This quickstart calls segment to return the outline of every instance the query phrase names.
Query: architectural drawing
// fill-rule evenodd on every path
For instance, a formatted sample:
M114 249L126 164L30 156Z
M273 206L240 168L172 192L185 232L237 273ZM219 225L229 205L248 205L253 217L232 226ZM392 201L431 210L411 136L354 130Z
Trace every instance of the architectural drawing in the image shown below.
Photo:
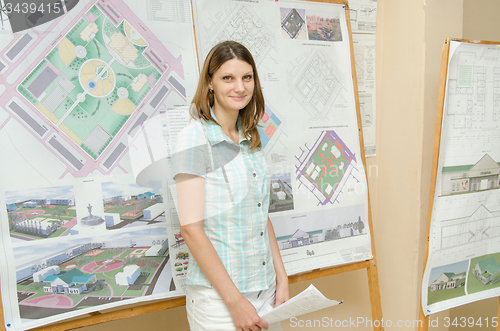
M359 32L364 33L375 33L376 29L377 7L377 0L351 0L349 3L351 28L353 33Z
M258 130L259 132L263 148L267 147L266 146L273 137L281 123L281 121L271 110L267 104L265 106L265 112L260 121L259 122Z
M133 184L125 184L114 182L104 182L101 184L103 193L104 217L106 224L106 228L109 230L124 229L144 225L150 225L165 222L165 206L163 202L163 196L151 188L146 188Z
M10 61L9 66L2 66L2 80L6 87L6 92L0 95L0 103L6 106L2 109L12 120L0 130L12 135L12 144L17 147L27 134L48 160L39 164L32 158L26 158L37 171L46 171L47 162L56 163L49 178L58 179L67 174L76 177L84 177L95 171L105 175L110 173L117 167L129 171L129 161L126 157L130 136L168 100L186 99L186 90L182 59L173 55L122 0L92 0L79 3L72 11L73 16L65 15L57 19L64 22L57 27L65 27L62 32L47 31L38 36L26 30L4 50ZM21 130L14 130L14 121L19 123ZM25 154L22 148L13 148L18 153ZM26 52L31 47L36 47L34 52ZM4 153L9 151L7 144Z
M289 87L289 93L301 106L311 119L317 120L327 118L327 116L332 116L333 105L337 99L342 99L343 93L347 92L345 87L342 83L342 73L336 65L331 57L321 50L311 50L307 55L303 55L294 62L292 62L288 68Z
M301 9L289 8L280 8L281 20L281 27L288 37L292 39L298 39L300 33L304 31L305 32L306 23L305 20L305 10ZM304 37L299 39L304 39L305 35L303 32Z
M324 131L312 146L305 146L300 155L296 155L296 178L300 185L304 185L319 200L319 204L323 205L335 202L344 184L351 172L351 162L356 162L356 158L346 145L334 131Z
M495 162L492 157L486 154L475 164L471 165L461 165L445 167L442 168L442 182L441 195L459 194L461 193L476 192L491 189L495 189L500 188L500 163Z
M23 262L16 267L17 283L17 291L19 299L19 309L21 317L27 319L38 319L58 314L67 309L81 310L91 306L95 306L152 295L158 281L163 273L172 283L168 251L168 242L165 232L158 229L137 231L138 240L130 240L129 234L121 234L114 236L86 238L76 237L72 240L50 245L41 244L36 248L40 254L22 258ZM24 254L25 249L21 247L14 250L16 255Z
M500 211L492 212L487 209L484 205L480 205L471 216L466 217L441 221L441 249L443 250L475 243L495 238L500 237Z
M0 253L2 276L2 298L5 320L9 320L13 331L29 329L60 321L62 317L67 318L128 304L179 295L172 279L165 211L162 192L148 187L135 187L135 192L117 192L102 183L136 183L134 165L141 164L150 149L138 147L138 140L150 138L141 131L152 119L173 105L185 105L194 93L197 71L193 24L189 9L182 20L170 22L151 20L143 3L127 0L73 0L60 3L63 8L60 16L43 25L13 33L7 21L0 17L3 26L0 50L0 154L9 156L0 163L0 202L4 207L0 210L1 234L4 239ZM177 8L191 8L189 0L174 0ZM48 19L46 11L30 15L34 19Z
M219 42L226 40L233 40L241 43L247 47L254 57L256 64L259 65L266 59L277 59L277 46L273 31L269 28L269 24L262 20L262 15L255 12L251 4L239 5L232 5L225 1L216 4L212 2L206 3L200 2L195 8L200 11L204 11L203 15L197 23L203 36L199 41L199 58L204 59L212 47ZM203 5L211 7L210 9L202 7Z
M285 174L279 175L273 174L271 177L270 200L269 207L269 213L285 211L294 209L293 194L293 190L291 182L291 176L290 172Z
M500 95L500 56L497 45L482 45L466 42L450 41L446 88L445 93L436 184L430 227L429 246L429 256L424 275L424 284L429 284L431 271L455 261L470 261L467 274L466 293L453 297L432 295L423 287L422 296L424 313L434 313L474 301L498 295L499 282L491 284L495 277L496 265L492 260L482 262L500 251L499 241L500 233L500 163L500 119L498 115Z

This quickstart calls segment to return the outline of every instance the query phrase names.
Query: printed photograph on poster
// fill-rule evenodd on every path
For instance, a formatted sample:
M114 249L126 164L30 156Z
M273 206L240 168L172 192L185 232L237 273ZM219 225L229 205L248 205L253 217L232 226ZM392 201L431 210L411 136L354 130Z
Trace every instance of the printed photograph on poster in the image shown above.
M456 263L440 266L432 269L429 277L428 294L428 303L432 304L436 302L448 300L457 297L462 296L466 294L465 289L468 268L469 266L469 260L465 260Z
M291 180L291 173L284 173L282 174L272 174L271 177L270 200L269 207L269 213L279 212L283 211L294 210L293 190Z
M163 203L163 197L158 189L146 188L133 183L129 184L114 182L102 182L104 216L106 223L106 228L110 230L119 229L127 229L138 226L162 223L166 222L165 215L165 207Z
M282 34L284 38L297 39L307 40L305 14L305 9L285 8L280 8Z
M326 16L322 13L318 12L314 12L308 11L306 19L307 21L308 35L308 39L310 40L327 41L331 42L336 41L342 41L342 34L339 17L330 17Z
M98 235L90 237L80 236L65 240L37 242L14 247L14 258L16 265L16 276L20 318L26 320L50 318L55 320L59 314L81 310L85 311L108 308L124 301L175 291L173 284L169 260L167 235L165 227L146 228L118 232L112 236Z
M60 186L54 187L35 189L29 189L21 191L5 191L5 197L11 242L14 244L18 242L44 239L69 235L72 227L76 225L75 197L74 193L73 186Z
M471 259L469 274L467 285L467 292L472 294L473 293L489 290L493 288L500 288L500 253L495 253L478 257Z

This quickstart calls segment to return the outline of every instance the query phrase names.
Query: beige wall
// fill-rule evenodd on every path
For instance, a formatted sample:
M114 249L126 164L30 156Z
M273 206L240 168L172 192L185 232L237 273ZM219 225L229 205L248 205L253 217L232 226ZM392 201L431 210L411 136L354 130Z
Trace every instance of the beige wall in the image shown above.
M444 37L500 40L500 21L494 15L500 12L500 0L378 0L377 55L377 157L367 158L367 164L383 314L385 321L389 320L394 324L400 321L412 324L418 319L430 185L431 167L442 48ZM332 276L312 281L328 298L345 301L343 305L312 314L300 317L301 323L325 318L342 321L371 319L371 313L366 271L360 270L339 275ZM188 330L184 307L167 310L84 328L81 331L128 330ZM499 299L490 299L430 316L432 320L439 319L439 327L429 330L446 330L442 319L466 316L496 316ZM283 322L283 330L326 330L331 328L321 327L311 328L294 326L292 322ZM291 285L291 295L296 294L307 287L310 281ZM386 328L386 330L417 330L410 326L398 328ZM344 329L374 330L363 325L357 328L349 327Z

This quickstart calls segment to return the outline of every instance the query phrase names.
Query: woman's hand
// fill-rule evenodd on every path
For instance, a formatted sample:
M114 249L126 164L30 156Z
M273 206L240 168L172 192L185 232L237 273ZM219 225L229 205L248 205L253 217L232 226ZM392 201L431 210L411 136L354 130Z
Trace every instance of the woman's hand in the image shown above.
M228 306L235 325L237 330L249 331L250 330L254 331L258 331L262 329L267 330L269 325L258 315L256 310L252 304L245 298L241 295L236 298L234 302L225 302Z

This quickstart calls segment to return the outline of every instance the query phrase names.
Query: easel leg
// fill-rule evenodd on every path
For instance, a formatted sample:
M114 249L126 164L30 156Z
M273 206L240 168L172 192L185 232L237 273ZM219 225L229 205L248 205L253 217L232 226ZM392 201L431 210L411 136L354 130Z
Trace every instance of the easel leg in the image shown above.
M381 301L379 284L378 277L378 273L375 259L372 259L367 269L369 286L369 290L371 303L372 315L372 319L380 321L379 326L380 327L376 327L374 322L374 331L383 331L384 329L381 322L383 318L382 316Z
M497 323L500 318L500 296L499 298L499 305L497 315ZM497 324L496 331L500 331L500 325Z
M419 319L419 324L418 331L426 331L428 330L429 316L425 316L423 310L422 306L420 306Z

